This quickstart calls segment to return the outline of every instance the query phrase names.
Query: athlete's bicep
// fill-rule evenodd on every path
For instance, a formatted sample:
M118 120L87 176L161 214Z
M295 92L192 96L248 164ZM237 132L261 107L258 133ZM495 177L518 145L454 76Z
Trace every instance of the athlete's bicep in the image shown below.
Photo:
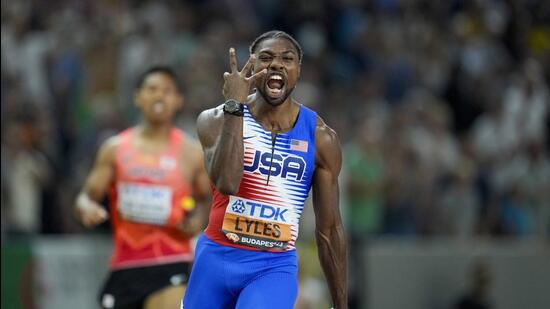
M217 142L221 133L221 130L223 122L222 118L223 114L218 108L211 108L213 109L206 110L200 113L197 119L197 132L204 154L204 163L206 170L209 175L211 174L211 165L213 156L216 149Z
M316 168L313 180L313 203L316 220L316 229L319 231L332 228L337 225L341 225L341 219L339 209L339 191L338 178L341 168L342 158L340 144L336 132L324 125L316 131Z
M96 201L100 201L104 196L114 177L114 162L116 145L117 141L115 136L104 143L98 152L95 162L86 180L83 190L84 193L88 194L90 198Z

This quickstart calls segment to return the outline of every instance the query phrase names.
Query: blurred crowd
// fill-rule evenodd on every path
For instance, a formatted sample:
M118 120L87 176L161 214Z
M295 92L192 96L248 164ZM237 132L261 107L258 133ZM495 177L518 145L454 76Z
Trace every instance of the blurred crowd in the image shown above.
M222 73L228 69L227 48L235 46L241 67L248 56L248 46L259 33L276 28L293 34L304 48L302 75L295 92L296 99L317 111L339 135L345 152L341 186L345 219L351 240L358 242L381 235L477 237L526 236L550 237L550 174L548 121L550 66L550 7L547 1L388 0L262 1L231 0L189 1L49 1L29 0L21 1L2 1L1 64L1 120L2 238L13 234L70 233L82 231L72 218L72 203L101 141L138 121L139 114L132 101L137 75L155 63L172 65L184 81L185 109L178 117L176 125L193 135L197 113L221 103Z

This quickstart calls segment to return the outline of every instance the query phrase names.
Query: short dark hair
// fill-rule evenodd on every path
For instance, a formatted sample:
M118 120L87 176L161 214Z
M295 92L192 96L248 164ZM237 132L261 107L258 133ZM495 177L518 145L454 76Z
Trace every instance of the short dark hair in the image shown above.
M299 43L289 34L283 31L277 30L272 30L262 34L255 39L252 43L249 48L250 53L253 54L259 44L263 41L268 39L279 38L283 38L288 40L294 46L298 53L299 62L301 61L303 56L303 52L301 47Z
M161 73L166 75L170 77L173 81L178 91L181 92L183 91L181 83L179 78L176 72L170 67L169 66L157 65L158 66L153 66L148 69L142 73L141 74L138 79L136 85L136 89L138 89L142 87L146 79L149 75L157 73Z

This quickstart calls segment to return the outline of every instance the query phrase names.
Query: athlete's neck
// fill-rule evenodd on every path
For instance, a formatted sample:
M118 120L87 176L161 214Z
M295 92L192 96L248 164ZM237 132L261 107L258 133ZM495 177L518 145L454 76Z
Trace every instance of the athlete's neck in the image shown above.
M264 129L273 132L285 132L289 130L294 126L299 110L299 105L289 97L282 104L275 106L268 103L263 99L261 95L256 94L252 99L248 105L250 112L256 121L261 124Z
M161 123L157 124L148 122L143 122L136 127L140 135L148 139L159 140L169 139L170 132L173 126L172 123Z

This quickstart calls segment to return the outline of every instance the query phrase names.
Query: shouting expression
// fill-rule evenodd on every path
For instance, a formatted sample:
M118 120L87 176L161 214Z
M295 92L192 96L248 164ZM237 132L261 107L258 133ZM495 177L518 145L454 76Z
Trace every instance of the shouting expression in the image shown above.
M255 49L256 59L254 67L254 72L259 72L267 68L267 74L263 77L257 80L255 86L266 102L274 106L282 104L288 97L295 87L298 78L300 74L300 64L299 53L291 42L287 38L271 38L261 41Z

